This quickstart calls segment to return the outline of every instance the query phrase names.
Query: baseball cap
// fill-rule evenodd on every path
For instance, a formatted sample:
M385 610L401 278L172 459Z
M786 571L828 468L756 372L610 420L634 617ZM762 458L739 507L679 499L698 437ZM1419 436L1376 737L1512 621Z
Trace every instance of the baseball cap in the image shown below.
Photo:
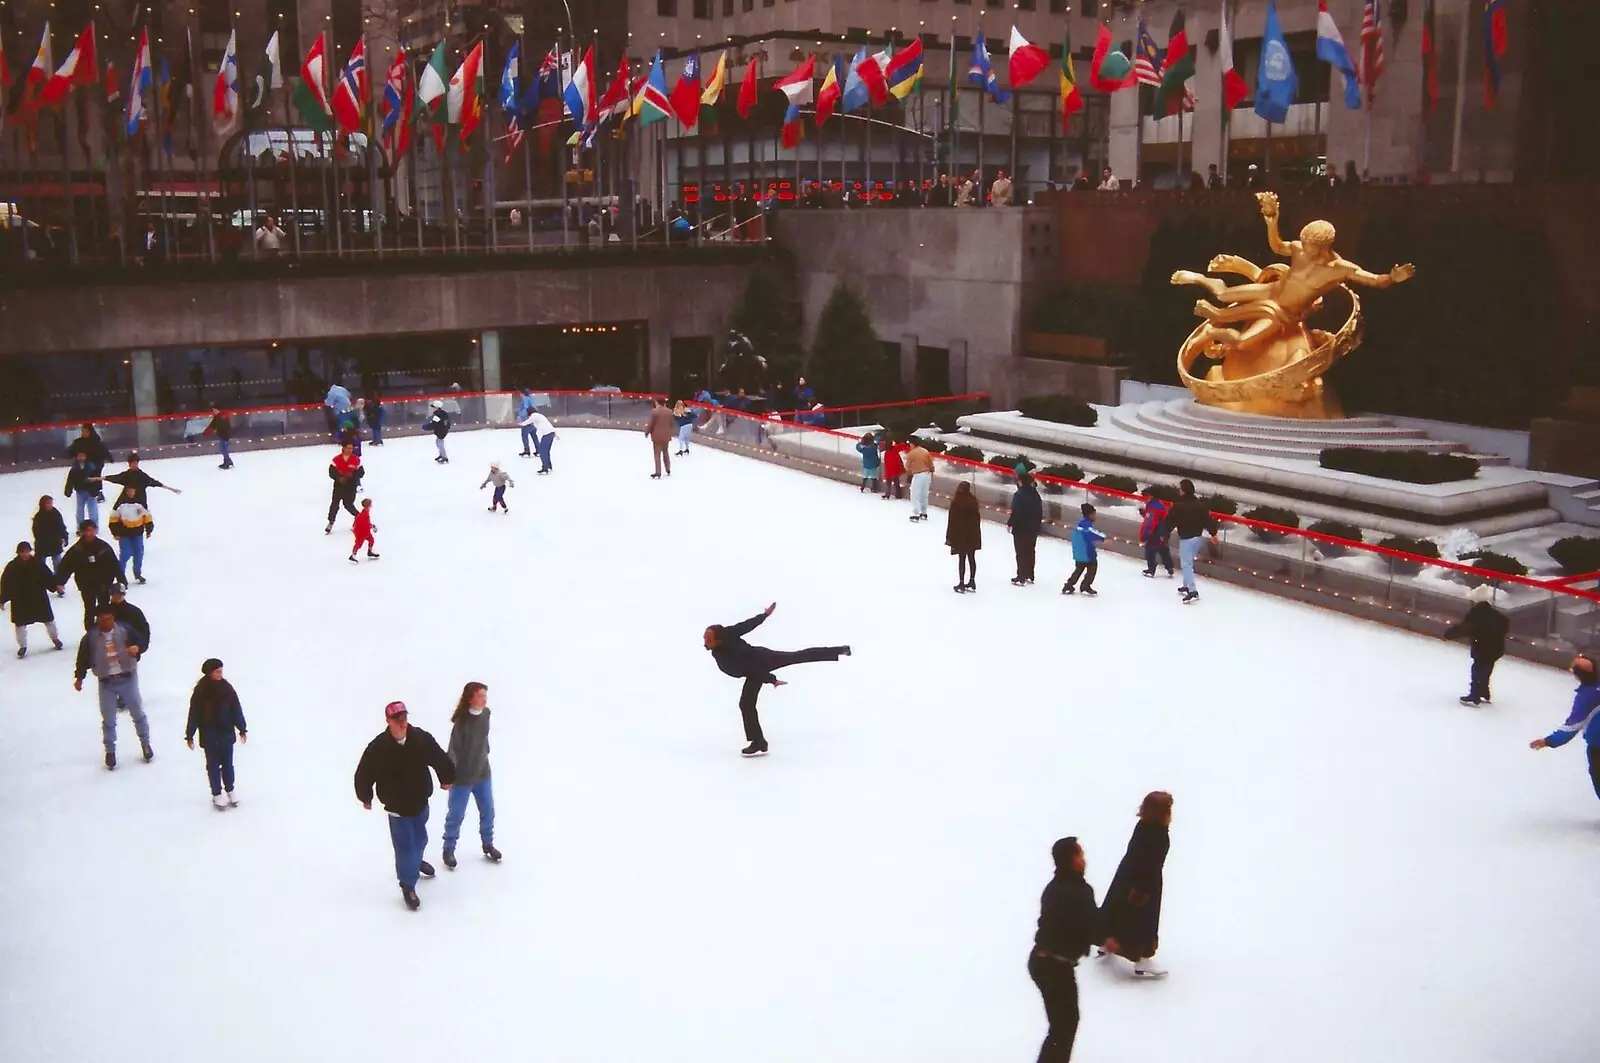
M385 707L385 715L386 719L390 719L401 716L407 715L407 709L405 703L399 700L388 703Z

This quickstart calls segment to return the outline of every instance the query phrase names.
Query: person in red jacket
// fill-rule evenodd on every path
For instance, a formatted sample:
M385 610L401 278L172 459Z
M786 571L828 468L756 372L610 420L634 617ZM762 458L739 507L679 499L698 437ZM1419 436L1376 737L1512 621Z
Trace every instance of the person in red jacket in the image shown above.
M371 508L373 503L371 498L364 498L360 509L353 523L354 542L349 560L358 563L357 552L364 543L367 548L367 558L377 559L381 556L373 551L375 543L374 536L375 529L372 524Z
M330 535L339 509L341 505L354 517L358 515L355 505L355 498L360 481L364 475L360 457L354 453L353 445L346 443L330 463L327 476L333 483L325 533Z
M904 473L903 455L910 449L904 441L890 441L889 435L886 431L882 437L883 457L883 499L902 498L901 480Z

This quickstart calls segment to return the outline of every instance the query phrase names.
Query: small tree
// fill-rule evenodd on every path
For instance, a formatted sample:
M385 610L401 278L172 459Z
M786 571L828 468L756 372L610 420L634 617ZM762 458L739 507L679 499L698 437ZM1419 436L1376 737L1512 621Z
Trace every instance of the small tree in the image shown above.
M744 335L750 342L754 354L766 361L768 380L793 381L800 370L804 355L800 342L802 317L799 305L794 296L795 288L792 272L785 260L775 258L760 261L751 272L743 293L728 319L728 330Z
M818 392L830 406L862 404L894 400L898 395L898 367L892 363L874 330L864 300L855 289L842 281L835 288L824 307L817 325L808 371Z

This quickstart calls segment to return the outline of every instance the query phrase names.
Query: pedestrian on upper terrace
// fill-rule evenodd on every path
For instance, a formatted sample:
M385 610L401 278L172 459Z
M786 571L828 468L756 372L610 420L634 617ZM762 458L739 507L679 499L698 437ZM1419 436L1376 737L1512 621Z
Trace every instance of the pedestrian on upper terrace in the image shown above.
M1490 680L1497 661L1503 656L1510 623L1508 617L1491 605L1494 594L1493 588L1486 583L1470 589L1467 596L1473 603L1461 621L1446 631L1445 638L1454 640L1464 634L1471 638L1471 667L1468 693L1459 699L1461 704L1475 706L1491 702Z
M1098 191L1119 191L1121 187L1120 181L1114 173L1110 166L1105 166L1102 171L1101 180L1098 186Z
M1004 170L999 170L991 188L991 202L995 207L1008 206L1012 204L1013 186L1012 181L1008 178Z
M1017 486L1012 498L1007 524L1012 536L1016 561L1016 574L1011 582L1018 587L1034 584L1037 540L1041 532L1043 515L1042 500L1031 475L1025 472L1017 476Z

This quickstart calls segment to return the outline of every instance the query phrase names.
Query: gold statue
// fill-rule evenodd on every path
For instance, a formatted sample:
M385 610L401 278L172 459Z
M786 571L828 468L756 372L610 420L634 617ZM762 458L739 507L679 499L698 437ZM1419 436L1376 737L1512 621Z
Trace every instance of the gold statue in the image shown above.
M1333 224L1318 220L1305 225L1297 241L1283 241L1279 231L1279 200L1273 192L1257 194L1272 250L1290 261L1261 268L1237 256L1220 255L1210 260L1208 272L1241 275L1250 283L1229 286L1222 280L1185 270L1173 273L1172 284L1198 284L1223 306L1199 299L1194 312L1203 319L1179 351L1179 376L1202 403L1253 413L1313 419L1342 417L1335 400L1324 389L1322 376L1332 364L1359 346L1361 337L1360 300L1348 284L1385 288L1410 279L1416 271L1411 264L1398 265L1386 274L1373 274L1340 257L1332 248L1336 235ZM1305 320L1322 307L1323 297L1338 289L1349 297L1352 311L1336 333L1306 327ZM1221 361L1202 378L1193 377L1191 368L1201 354Z

